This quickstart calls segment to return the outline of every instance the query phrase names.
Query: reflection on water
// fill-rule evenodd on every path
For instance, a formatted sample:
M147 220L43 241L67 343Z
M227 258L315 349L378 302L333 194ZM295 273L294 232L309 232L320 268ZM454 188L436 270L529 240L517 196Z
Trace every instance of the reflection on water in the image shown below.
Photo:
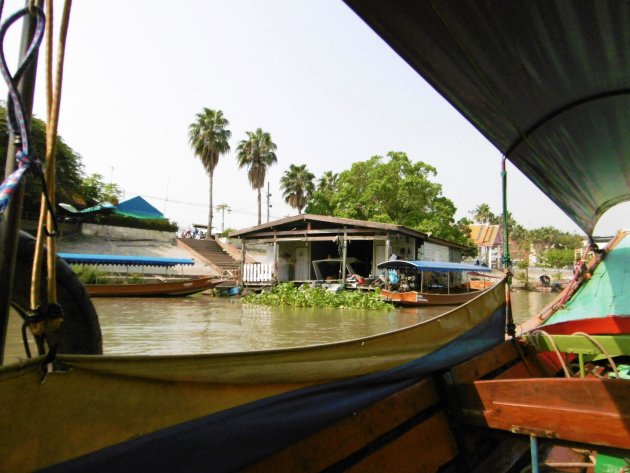
M93 299L99 314L106 354L154 355L161 354L191 354L248 351L311 345L365 337L406 327L448 311L452 307L408 308L387 312L344 309L282 308L241 304L238 300L199 296L172 299L116 298ZM516 322L522 321L533 315L551 300L555 295L523 292L513 293L512 302ZM19 329L20 323L19 317L11 315L5 362L9 363L24 355Z
M514 321L517 323L521 323L529 319L539 313L544 307L555 299L558 295L558 293L544 293L533 291L520 291L511 293L511 299Z

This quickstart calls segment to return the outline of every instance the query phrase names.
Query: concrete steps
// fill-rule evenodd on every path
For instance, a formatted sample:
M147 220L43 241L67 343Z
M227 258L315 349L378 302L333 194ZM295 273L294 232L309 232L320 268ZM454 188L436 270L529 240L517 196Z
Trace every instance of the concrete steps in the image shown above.
M178 238L177 243L180 247L184 248L196 257L216 269L216 271L225 276L233 277L240 268L240 261L236 260L225 251L222 248L214 239L208 240L199 240L188 238Z

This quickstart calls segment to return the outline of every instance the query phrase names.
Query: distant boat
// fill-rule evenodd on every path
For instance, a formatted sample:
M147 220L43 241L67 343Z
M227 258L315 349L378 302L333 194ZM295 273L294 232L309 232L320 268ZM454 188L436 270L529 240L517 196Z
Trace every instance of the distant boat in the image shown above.
M447 305L459 305L469 301L478 296L481 291L490 287L495 283L482 273L491 273L489 268L483 266L460 263L448 262L416 261L395 260L381 263L377 267L386 273L386 284L379 294L385 301L404 306ZM469 279L464 281L462 275L466 275ZM494 276L494 280L498 282L498 276Z
M151 283L129 284L87 284L86 289L91 297L159 297L163 296L172 297L186 296L208 290L228 280L206 277L200 277L198 278L186 279L175 281Z

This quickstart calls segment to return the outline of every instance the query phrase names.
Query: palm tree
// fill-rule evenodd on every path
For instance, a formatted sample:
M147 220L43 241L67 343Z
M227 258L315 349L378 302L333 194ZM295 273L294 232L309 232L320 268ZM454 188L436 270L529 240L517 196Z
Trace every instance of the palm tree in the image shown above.
M305 164L299 166L291 164L289 170L285 172L280 181L281 189L286 202L292 207L298 209L298 214L301 214L302 209L306 206L308 200L315 190L314 180L316 176L307 170Z
M491 210L488 204L483 203L479 205L472 211L470 213L475 221L475 222L483 224L489 223L492 224L497 218Z
M261 225L261 189L263 188L266 175L267 168L278 161L275 152L277 146L273 142L269 133L264 132L259 128L254 132L246 132L248 138L239 143L237 149L237 159L239 168L248 167L248 178L252 188L258 191L258 225Z
M196 114L196 121L189 126L189 142L195 154L201 161L209 177L209 205L208 226L206 234L207 239L212 239L213 204L213 173L219 159L220 155L229 152L230 148L228 141L231 136L231 132L227 128L229 122L223 115L221 110L211 110L204 107L201 113Z
M318 186L317 190L324 192L331 192L335 190L338 182L338 175L331 170L330 170L323 173L318 182Z

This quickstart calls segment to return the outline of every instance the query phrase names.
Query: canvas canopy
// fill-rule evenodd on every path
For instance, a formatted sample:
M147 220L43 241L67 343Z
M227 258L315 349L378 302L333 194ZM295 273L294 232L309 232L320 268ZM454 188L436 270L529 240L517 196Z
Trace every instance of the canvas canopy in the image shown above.
M154 257L136 256L114 255L81 254L71 253L58 253L58 256L70 264L112 265L137 266L149 266L172 267L178 265L193 265L195 260L187 258L168 258Z
M626 27L630 13L630 4L626 2L553 0L512 2L501 0L442 0L438 2L427 0L345 0L348 5L515 165L589 235L604 212L616 204L630 199L630 133L630 30Z
M492 270L484 266L470 264L450 262L418 261L413 261L396 260L380 263L378 266L379 269L411 269L423 272L489 272Z

